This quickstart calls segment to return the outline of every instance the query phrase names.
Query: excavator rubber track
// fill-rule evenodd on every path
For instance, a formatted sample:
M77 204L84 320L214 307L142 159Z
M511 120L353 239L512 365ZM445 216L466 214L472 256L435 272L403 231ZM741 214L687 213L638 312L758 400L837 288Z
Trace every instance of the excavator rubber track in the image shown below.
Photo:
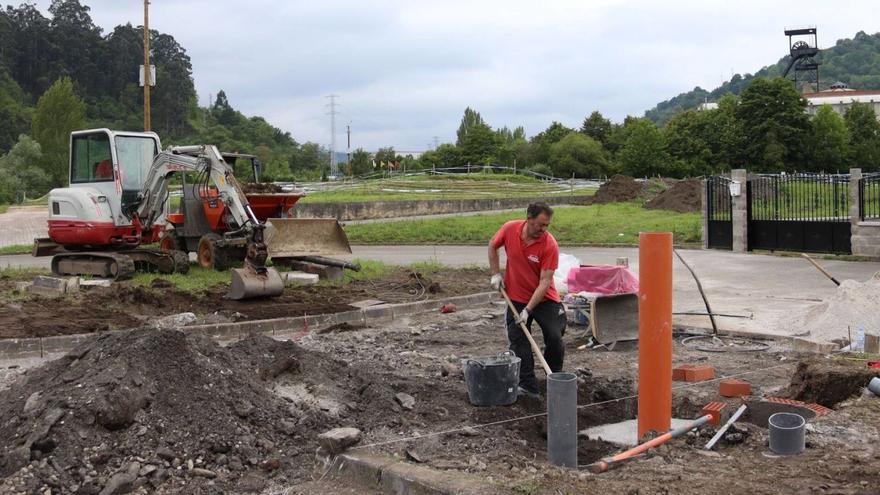
M72 276L85 275L118 280L130 279L136 272L157 272L165 274L180 273L187 273L189 269L189 259L187 254L181 251L166 251L147 249L136 249L131 251L121 252L63 252L52 257L52 273L59 276Z
M118 280L130 279L136 272L134 260L125 254L109 252L70 252L54 255L51 263L52 273L58 276L70 276L87 275Z

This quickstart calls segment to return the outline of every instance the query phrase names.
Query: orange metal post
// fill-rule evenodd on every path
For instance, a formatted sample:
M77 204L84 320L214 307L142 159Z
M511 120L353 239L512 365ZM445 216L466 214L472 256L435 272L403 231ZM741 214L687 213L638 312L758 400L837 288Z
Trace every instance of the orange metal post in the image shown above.
M639 372L638 395L638 435L640 439L651 430L665 434L671 427L672 385L672 232L642 232L639 238Z

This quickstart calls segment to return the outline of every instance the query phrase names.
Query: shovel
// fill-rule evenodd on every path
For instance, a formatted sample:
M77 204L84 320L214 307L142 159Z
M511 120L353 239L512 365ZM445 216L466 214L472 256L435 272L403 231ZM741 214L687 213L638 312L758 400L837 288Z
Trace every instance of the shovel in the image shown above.
M559 372L552 371L526 325L519 317L516 309L503 287L499 289L514 317L527 338L534 353L538 359L547 376L547 405L548 427L547 435L548 447L548 461L553 465L572 468L577 468L577 379L573 373Z

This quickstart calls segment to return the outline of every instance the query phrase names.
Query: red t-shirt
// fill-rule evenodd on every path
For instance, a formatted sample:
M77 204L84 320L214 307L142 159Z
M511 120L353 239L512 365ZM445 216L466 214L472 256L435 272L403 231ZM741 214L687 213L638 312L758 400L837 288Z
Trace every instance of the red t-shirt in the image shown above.
M545 232L542 236L527 247L520 236L525 225L525 220L514 220L505 223L494 236L490 244L495 249L504 246L507 258L504 282L510 300L525 304L530 300L540 281L540 271L545 270L556 270L558 266L559 250L556 240L549 232ZM552 281L545 295L545 300L560 302L560 298Z

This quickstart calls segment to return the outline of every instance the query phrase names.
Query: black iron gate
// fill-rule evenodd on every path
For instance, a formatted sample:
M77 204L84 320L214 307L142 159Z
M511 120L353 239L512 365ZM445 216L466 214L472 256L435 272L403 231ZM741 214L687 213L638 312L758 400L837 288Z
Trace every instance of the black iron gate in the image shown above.
M749 250L758 249L846 254L851 254L849 175L815 174L787 174L783 175L763 175L751 177L747 184L748 224L748 245Z
M729 186L730 182L729 178L718 176L709 176L706 181L707 193L707 210L708 232L707 244L709 248L724 249L732 249L732 204Z

